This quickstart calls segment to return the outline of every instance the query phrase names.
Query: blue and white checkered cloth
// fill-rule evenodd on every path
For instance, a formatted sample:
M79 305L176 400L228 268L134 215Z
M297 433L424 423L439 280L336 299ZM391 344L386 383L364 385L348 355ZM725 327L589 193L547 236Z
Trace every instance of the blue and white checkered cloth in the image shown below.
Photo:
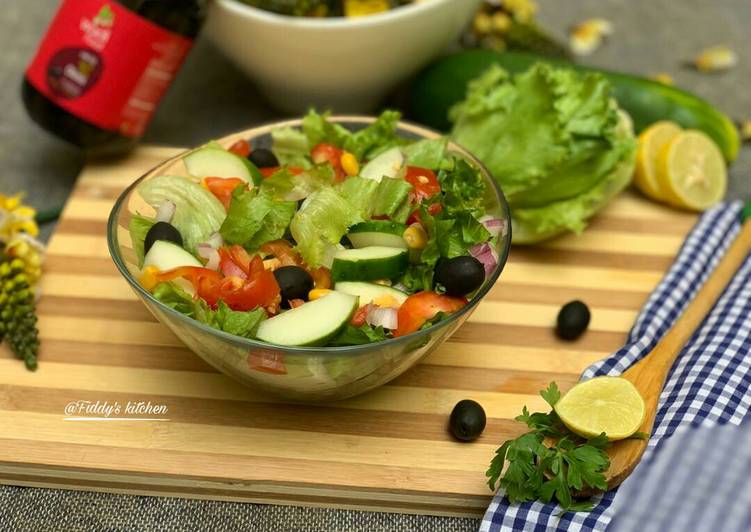
M683 349L669 376L661 396L653 433L641 464L631 480L638 480L660 455L656 451L679 427L708 426L727 424L739 425L751 407L751 260L747 259L704 322ZM626 345L608 358L594 364L582 374L585 379L600 375L618 375L649 352L677 319L717 265L739 231L741 202L722 205L704 214L686 240L674 264L648 300L629 335ZM618 489L597 497L592 512L566 513L562 515L558 505L536 502L511 505L502 493L496 494L484 517L480 528L481 532L512 531L604 531L612 520L617 506L613 505ZM712 527L713 532L731 532L721 525ZM708 504L730 504L734 501L718 500ZM717 490L707 490L706 497L717 496ZM751 488L747 470L744 476L747 489ZM663 478L664 487L675 484ZM682 529L694 531L699 529L690 527Z

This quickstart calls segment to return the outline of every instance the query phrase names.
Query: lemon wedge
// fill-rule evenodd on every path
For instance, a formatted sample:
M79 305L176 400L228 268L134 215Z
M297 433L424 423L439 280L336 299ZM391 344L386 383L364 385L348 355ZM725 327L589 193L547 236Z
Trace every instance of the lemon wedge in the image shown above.
M657 157L657 178L658 186L666 201L677 207L701 211L705 210L722 200L727 188L727 169L722 155L717 145L705 133L695 130L687 130L680 133L667 142L660 150Z
M638 431L644 420L646 412L644 400L631 382L621 377L613 377L603 376L579 383L569 390L555 405L555 411L566 426L572 431L584 437L594 437L604 432L611 441L625 439Z
M638 147L634 179L634 183L640 191L650 198L666 202L666 198L661 190L657 178L657 158L662 148L682 131L679 125L670 121L659 121L644 130L638 137Z

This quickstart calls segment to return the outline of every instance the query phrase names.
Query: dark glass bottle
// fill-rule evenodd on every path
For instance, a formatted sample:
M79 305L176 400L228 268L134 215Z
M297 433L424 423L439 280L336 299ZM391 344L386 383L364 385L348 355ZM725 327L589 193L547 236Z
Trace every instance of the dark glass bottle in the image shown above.
M60 137L93 153L113 154L127 151L135 146L198 33L204 18L204 0L64 0L23 79L22 88L23 101L31 118L42 127Z

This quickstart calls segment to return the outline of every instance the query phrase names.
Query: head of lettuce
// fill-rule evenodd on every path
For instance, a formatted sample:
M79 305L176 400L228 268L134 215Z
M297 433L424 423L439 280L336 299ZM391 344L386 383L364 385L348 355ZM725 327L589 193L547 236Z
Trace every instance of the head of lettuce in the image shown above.
M493 66L469 84L465 100L452 108L450 116L454 126L451 137L480 159L503 188L512 212L513 243L534 243L568 231L579 233L585 228L587 220L630 183L633 173L636 145L629 117L619 109L611 95L609 82L600 75L553 68L544 64L537 64L525 72L511 78L501 67Z

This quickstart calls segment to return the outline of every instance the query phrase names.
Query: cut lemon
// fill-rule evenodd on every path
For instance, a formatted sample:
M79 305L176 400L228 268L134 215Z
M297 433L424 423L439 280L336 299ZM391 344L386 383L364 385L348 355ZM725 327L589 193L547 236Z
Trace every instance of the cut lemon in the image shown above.
M716 144L704 133L694 130L688 130L679 134L662 147L657 159L657 177L660 189L668 202L678 207L702 211L721 201L725 194L727 186L727 169L721 152Z
M627 438L639 430L645 418L645 405L642 397L632 383L624 378L603 376L579 383L569 390L555 405L555 410L562 421L570 430L584 437L594 437L604 432L611 441Z
M659 200L666 200L665 195L660 189L656 174L657 170L657 158L662 148L682 131L678 124L668 121L659 121L650 126L639 135L637 157L634 178L635 184L640 191L649 197Z

